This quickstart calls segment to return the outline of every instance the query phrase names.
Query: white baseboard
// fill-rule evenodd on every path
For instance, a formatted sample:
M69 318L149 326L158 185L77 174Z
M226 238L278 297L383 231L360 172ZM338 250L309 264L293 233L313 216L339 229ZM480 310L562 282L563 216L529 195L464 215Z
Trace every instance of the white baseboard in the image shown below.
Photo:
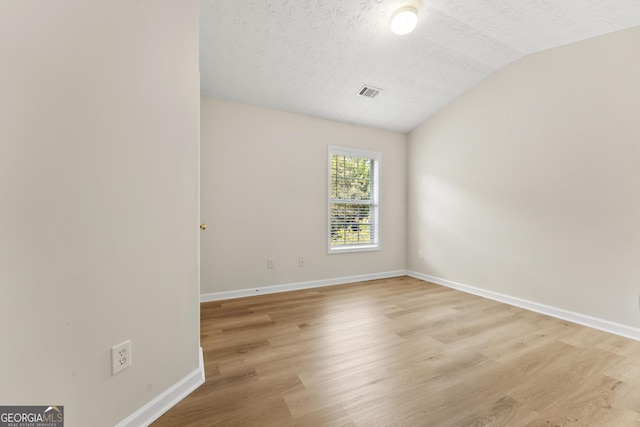
M596 329L635 340L640 341L640 329L594 317L518 298L491 291L486 290L444 279L412 271L407 271L406 275L416 278L451 288L522 308Z
M278 285L240 290L201 294L200 298L201 302L217 301L259 295L307 289L371 280L395 277L406 275L454 289L554 317L635 340L640 341L640 329L610 321L554 307L491 291L436 277L412 271L398 270L388 272L321 280Z
M258 295L308 289L364 281L402 276L408 273L404 270L379 273L320 280L303 282L245 289L234 291L229 291L201 294L200 301L205 302L216 301L253 296Z
M124 420L117 424L116 427L133 427L148 426L166 412L205 382L205 376L203 354L202 346L200 348L199 363L199 367L175 384L132 414Z

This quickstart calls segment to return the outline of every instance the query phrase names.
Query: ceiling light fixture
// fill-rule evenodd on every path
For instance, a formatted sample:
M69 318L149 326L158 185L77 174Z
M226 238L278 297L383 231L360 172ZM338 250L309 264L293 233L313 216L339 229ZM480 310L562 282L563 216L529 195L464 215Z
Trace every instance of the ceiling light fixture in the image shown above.
M404 35L409 33L414 30L417 25L417 10L413 7L408 6L397 9L393 14L391 20L391 28L392 32L398 35Z

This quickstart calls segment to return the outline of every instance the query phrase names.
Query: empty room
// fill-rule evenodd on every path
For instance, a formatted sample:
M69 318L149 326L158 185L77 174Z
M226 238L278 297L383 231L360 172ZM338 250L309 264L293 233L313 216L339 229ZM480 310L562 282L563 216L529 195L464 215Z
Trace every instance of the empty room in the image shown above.
M640 126L640 4L636 1L406 0L310 1L274 0L100 1L56 0L49 2L0 2L0 261L2 362L0 366L0 426L40 420L56 427L95 426L640 426Z

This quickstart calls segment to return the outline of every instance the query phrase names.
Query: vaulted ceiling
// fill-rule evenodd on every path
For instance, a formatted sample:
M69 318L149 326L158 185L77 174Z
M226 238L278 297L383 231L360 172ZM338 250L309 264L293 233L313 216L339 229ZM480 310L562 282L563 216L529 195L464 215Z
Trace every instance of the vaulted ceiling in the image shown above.
M627 28L640 25L640 0L200 0L201 91L203 95L346 122L403 132L409 132L494 71L528 54ZM391 14L405 4L418 6L419 22L415 31L405 36L394 35L389 28ZM364 83L384 90L374 99L356 96Z

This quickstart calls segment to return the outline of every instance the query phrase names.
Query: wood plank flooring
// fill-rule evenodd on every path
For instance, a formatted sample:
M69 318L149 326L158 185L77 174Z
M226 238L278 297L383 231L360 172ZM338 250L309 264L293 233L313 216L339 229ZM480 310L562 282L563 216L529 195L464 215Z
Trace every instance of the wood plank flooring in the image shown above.
M153 427L242 426L586 426L640 426L640 343L409 277L396 278L201 304L201 334L207 382L155 422Z

